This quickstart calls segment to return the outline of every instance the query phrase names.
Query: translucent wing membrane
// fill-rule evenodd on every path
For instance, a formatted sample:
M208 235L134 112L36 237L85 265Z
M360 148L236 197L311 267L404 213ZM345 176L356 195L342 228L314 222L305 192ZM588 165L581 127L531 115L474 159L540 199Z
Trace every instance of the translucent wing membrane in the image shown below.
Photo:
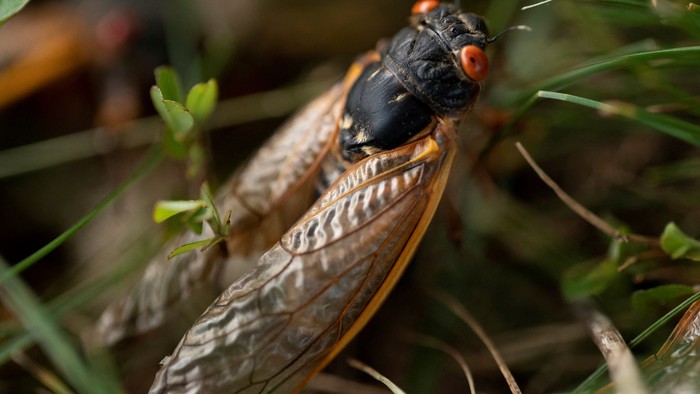
M658 353L645 361L642 365L642 371L651 392L656 393L690 393L697 392L697 388L700 387L700 377L697 373L700 369L700 358L698 354L700 350L700 302L696 301L690 306ZM615 391L611 389L606 391L600 390L604 393Z
M253 269L221 294L186 334L172 355L166 359L151 389L153 393L179 392L235 393L288 392L297 390L335 354L361 327L382 301L405 267L423 234L441 196L454 152L454 124L439 122L429 136L393 150L375 154L353 166L338 179L294 226L261 258Z
M119 299L109 306L98 323L98 334L104 343L110 344L130 335L141 333L161 325L172 315L182 316L182 304L186 303L187 310L200 312L223 289L250 267L303 213L312 204L315 192L314 187L320 166L329 148L330 141L337 131L337 123L344 104L344 84L338 84L310 104L287 123L272 139L268 141L229 183L222 188L217 199L217 206L221 213L231 212L231 234L225 245L218 245L203 253L198 251L167 259L167 254L179 246L205 237L190 233L166 246L163 252L149 263L145 275L126 297ZM188 327L197 315L182 318Z

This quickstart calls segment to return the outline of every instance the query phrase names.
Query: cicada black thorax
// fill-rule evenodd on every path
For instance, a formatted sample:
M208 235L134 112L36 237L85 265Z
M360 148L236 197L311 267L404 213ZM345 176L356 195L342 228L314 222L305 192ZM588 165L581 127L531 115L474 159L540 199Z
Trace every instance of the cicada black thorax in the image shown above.
M472 106L479 92L478 80L486 76L488 65L483 50L487 43L488 33L483 19L476 15L462 12L452 4L440 4L431 9L414 11L410 26L401 30L388 42L379 47L380 59L367 65L349 92L340 125L339 150L344 160L352 163L379 151L393 149L430 130L430 126L440 115L458 119Z

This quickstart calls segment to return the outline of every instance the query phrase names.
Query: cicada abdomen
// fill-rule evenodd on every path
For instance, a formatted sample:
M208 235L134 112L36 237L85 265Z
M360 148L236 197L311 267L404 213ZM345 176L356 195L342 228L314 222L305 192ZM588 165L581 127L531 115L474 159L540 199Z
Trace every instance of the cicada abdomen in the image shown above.
M356 66L359 71L343 98L343 108L336 119L337 131L331 138L328 152L320 166L319 181L329 180L328 187L308 210L257 263L254 268L222 293L187 332L171 356L166 358L151 389L153 393L177 392L240 393L297 391L343 348L373 315L403 272L425 232L444 190L455 149L455 131L457 122L476 100L479 90L478 81L486 76L488 65L483 49L489 41L483 20L475 15L461 12L455 5L420 0L414 7L410 25Z

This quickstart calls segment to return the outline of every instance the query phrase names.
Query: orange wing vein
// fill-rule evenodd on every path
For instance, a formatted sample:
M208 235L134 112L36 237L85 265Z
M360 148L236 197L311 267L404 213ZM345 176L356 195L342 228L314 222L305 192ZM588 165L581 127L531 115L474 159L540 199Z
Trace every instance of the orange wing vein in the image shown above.
M243 393L297 390L355 335L377 308L409 261L431 218L442 194L454 151L454 123L441 120L429 136L390 151L375 154L354 165L337 180L293 227L260 259L255 267L222 293L187 332L171 356L166 358L151 389L152 393L175 392Z

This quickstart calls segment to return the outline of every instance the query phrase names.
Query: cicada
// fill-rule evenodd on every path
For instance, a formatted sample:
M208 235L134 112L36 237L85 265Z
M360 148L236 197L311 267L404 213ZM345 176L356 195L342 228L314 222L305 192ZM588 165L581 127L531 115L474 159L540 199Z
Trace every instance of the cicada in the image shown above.
M108 342L161 325L176 301L187 301L196 289L228 286L189 329L157 375L150 392L297 392L360 331L388 295L412 257L433 216L445 188L456 147L456 126L477 100L481 82L488 74L488 61L483 49L491 42L483 18L437 1L419 1L413 6L409 26L358 59L344 79L307 106L282 127L222 189L217 200L221 210L232 212L230 237L222 248L192 256L182 255L171 261L153 260L140 283L126 299L117 302L103 315L99 330ZM245 260L259 258L253 267L234 282L236 268Z

